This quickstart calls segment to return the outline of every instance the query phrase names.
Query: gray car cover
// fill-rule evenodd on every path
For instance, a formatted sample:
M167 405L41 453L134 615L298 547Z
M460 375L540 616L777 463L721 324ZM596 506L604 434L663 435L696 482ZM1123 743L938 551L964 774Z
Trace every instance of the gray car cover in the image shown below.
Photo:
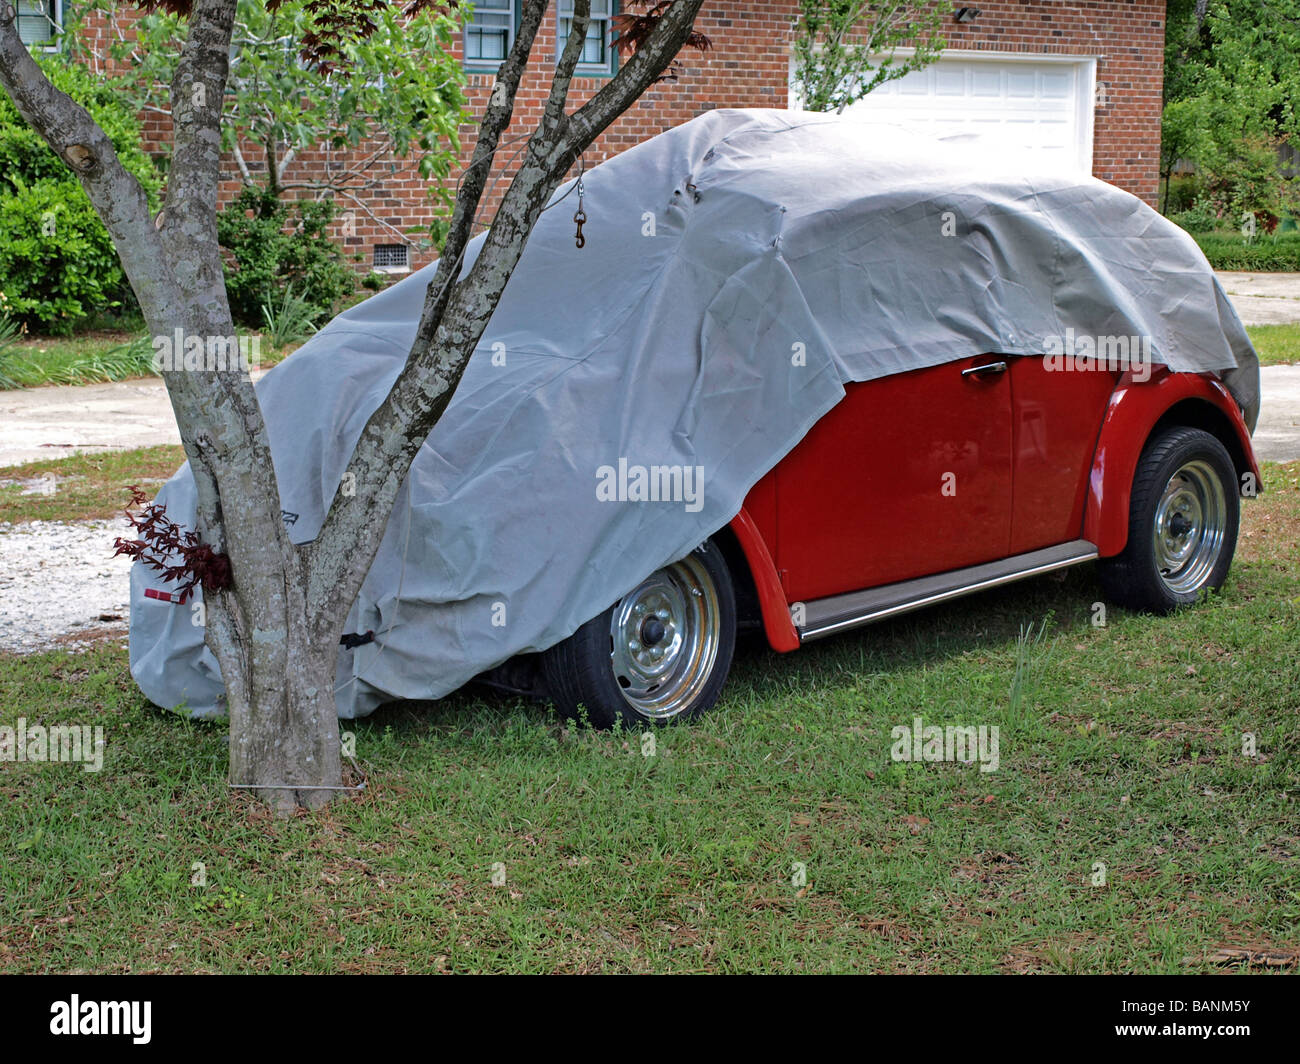
M1192 238L1130 194L1085 175L1007 173L973 149L818 113L713 111L607 161L585 174L586 247L575 247L575 190L566 184L543 214L448 410L417 456L345 631L377 633L374 642L341 653L336 697L341 717L363 716L388 699L437 698L520 652L550 648L621 597L650 572L683 556L737 513L747 492L844 394L844 385L987 353L1042 354L1059 337L1147 337L1154 361L1181 371L1219 371L1253 425L1258 403L1258 363L1242 326ZM405 360L433 266L344 312L257 383L289 532L296 543L313 540L367 417L382 400ZM203 717L223 713L221 675L189 610L144 595L158 577L137 563L131 575L131 673L152 702ZM185 466L159 492L174 521L193 523L195 486Z

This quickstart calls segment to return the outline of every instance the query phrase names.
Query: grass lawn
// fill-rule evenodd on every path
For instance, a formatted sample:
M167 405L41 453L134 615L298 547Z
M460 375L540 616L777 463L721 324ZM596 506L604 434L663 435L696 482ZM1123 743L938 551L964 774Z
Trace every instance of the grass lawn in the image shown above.
M6 375L18 386L28 387L54 383L82 383L89 380L86 371L87 366L103 362L106 356L119 351L137 338L135 333L113 330L105 330L86 333L71 337L40 337L17 340L9 349L4 367Z
M152 709L133 686L121 648L0 659L0 722L101 724L107 740L102 773L61 765L0 765L0 971L215 971L612 971L1195 972L1211 970L1220 947L1270 950L1294 968L1300 936L1300 654L1300 463L1266 469L1267 494L1248 506L1233 579L1210 603L1165 619L1110 612L1105 628L1091 624L1098 591L1091 567L1010 587L812 645L786 657L752 646L741 652L722 703L700 724L659 730L655 756L645 756L638 735L592 732L557 721L544 707L470 690L435 704L395 704L350 725L367 789L321 814L276 822L253 800L225 789L225 731ZM927 724L998 725L1001 766L892 762L890 729L920 715ZM1018 698L1012 696L1021 625L1047 620L1048 641L1027 647ZM1254 735L1258 756L1243 756L1243 733Z
M0 387L34 387L46 385L99 383L152 376L153 348L142 332L97 331L66 338L42 337L17 340L0 354ZM258 338L257 363L264 369L276 364L301 345L296 342L277 349L264 338Z
M1247 331L1257 352L1261 365L1290 364L1300 362L1300 324L1279 324L1247 327Z
M185 462L185 455L180 445L161 445L152 447L96 454L85 454L0 468L0 520L16 523L35 520L64 521L110 518L119 515L128 501L127 484L139 484L150 495ZM53 492L47 494L38 490L53 475Z

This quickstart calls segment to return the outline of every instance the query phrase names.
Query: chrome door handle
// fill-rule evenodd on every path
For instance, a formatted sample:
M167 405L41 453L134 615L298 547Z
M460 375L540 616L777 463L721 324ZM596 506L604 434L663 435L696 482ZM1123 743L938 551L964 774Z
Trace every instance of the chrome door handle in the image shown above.
M1001 374L1007 370L1008 364L1004 361L1000 361L964 369L961 373L963 377L988 373L994 373Z

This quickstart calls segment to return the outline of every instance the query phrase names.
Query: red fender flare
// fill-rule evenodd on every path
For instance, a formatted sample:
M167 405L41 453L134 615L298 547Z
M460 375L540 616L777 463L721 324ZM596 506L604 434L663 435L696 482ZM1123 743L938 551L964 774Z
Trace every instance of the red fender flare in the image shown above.
M1125 373L1113 392L1101 428L1090 474L1084 521L1083 537L1097 546L1100 557L1119 555L1127 543L1131 489L1141 452L1157 423L1177 404L1189 400L1207 403L1220 413L1234 432L1241 455L1234 457L1240 475L1253 472L1255 491L1263 490L1259 467L1241 411L1224 385L1212 374L1171 373L1161 366L1149 381L1136 383L1131 372Z
M788 604L773 559L757 526L744 507L728 525L734 533L748 565L758 597L765 633L772 648L779 652L789 652L800 647L800 639L791 617Z

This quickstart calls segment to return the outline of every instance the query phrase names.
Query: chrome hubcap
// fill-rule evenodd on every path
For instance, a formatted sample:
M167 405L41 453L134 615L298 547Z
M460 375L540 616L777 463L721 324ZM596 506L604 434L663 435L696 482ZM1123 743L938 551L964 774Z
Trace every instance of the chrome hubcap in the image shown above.
M720 637L719 605L713 583L703 564L692 555L651 575L616 605L611 618L611 667L625 699L640 715L653 720L667 720L688 708L707 682L716 658Z
M1153 529L1155 562L1161 578L1170 591L1176 594L1195 593L1207 581L1219 558L1224 542L1228 510L1223 485L1212 467L1204 461L1196 460L1186 464L1176 471L1167 484L1156 509Z

